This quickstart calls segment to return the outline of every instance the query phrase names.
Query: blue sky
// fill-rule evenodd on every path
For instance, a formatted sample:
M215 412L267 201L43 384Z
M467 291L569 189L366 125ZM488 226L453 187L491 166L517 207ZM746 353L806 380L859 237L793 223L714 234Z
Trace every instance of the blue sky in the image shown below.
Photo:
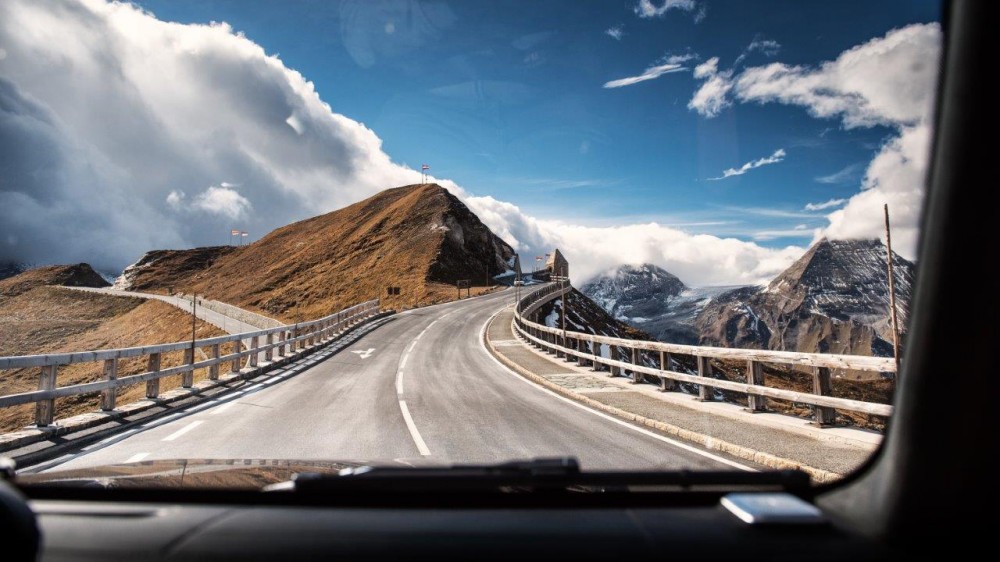
M506 2L369 0L290 2L147 0L137 5L99 0L7 0L0 3L0 209L0 263L91 263L105 271L119 271L149 250L225 244L232 228L248 232L250 242L283 225L347 206L389 187L418 182L420 164L527 259L560 248L581 280L624 264L656 263L692 286L766 282L793 263L815 239L877 238L883 234L882 206L890 204L894 250L914 258L933 123L933 94L943 39L936 2L730 2L703 0L658 0Z
M836 58L843 51L906 24L938 21L940 5L931 1L861 2L769 2L766 8L751 2L704 1L693 10L673 9L658 17L639 18L634 1L387 3L203 1L139 1L161 20L189 23L226 22L309 79L332 109L372 128L393 160L415 167L427 161L435 175L452 179L469 191L510 201L539 218L565 218L578 224L601 225L654 221L688 230L757 241L760 245L808 244L812 229L826 224L824 212L804 211L807 204L847 198L858 191L866 165L895 130L887 126L847 129L836 119L811 117L803 107L779 104L735 104L709 119L686 107L698 85L691 70L711 57L719 57L719 69L728 69L745 52L739 68L778 61L791 65L813 65ZM618 89L601 87L608 81L639 75L673 55L692 55L680 71ZM724 171L769 156L781 148L784 160L714 182ZM753 41L775 41L778 47L746 51ZM614 27L622 32L618 40L605 32ZM797 226L803 234L788 236Z

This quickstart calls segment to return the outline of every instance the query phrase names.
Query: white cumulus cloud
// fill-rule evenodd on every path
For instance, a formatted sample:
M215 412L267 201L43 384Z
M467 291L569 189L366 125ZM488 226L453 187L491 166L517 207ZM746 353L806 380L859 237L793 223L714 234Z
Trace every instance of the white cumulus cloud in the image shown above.
M697 6L696 0L662 0L659 4L653 0L641 0L634 6L634 12L641 18L663 17L669 10L680 10L690 12L694 10Z
M604 33L609 36L616 40L620 41L624 35L624 25L618 24L604 31Z
M148 250L216 244L232 226L224 221L202 220L205 216L240 220L241 228L260 233L364 199L388 187L420 182L420 172L391 161L374 131L330 108L306 78L226 24L188 25L164 22L132 5L98 0L15 0L0 2L0 42L6 53L0 72L0 232L0 261L59 263L86 261L106 270L121 269ZM473 195L449 180L435 180L463 199L484 222L528 257L559 247L570 259L576 281L626 262L649 261L667 268L692 285L766 281L802 254L803 248L768 249L749 242L690 233L654 223L597 228L536 219L510 203ZM393 38L404 38L412 45L440 33L448 18L410 19L396 18ZM392 45L373 44L364 50L351 43L359 62L370 61Z
M192 207L206 212L223 216L232 219L238 219L244 217L250 211L252 206L249 200L230 187L222 186L212 186L192 199Z
M725 76L714 67L706 70L701 76L724 83L711 86L717 98L711 99L699 89L687 106L706 117L712 117L731 102L779 103L804 107L814 117L825 119L839 119L845 128L885 126L895 129L896 135L884 143L865 171L860 192L849 199L844 207L828 215L829 225L817 234L834 238L875 238L882 234L882 203L888 203L893 216L894 248L907 257L914 258L931 134L931 118L941 45L941 29L937 23L908 25L846 50L835 59L816 66L796 66L778 63L748 68L737 75ZM844 179L831 176L831 182Z
M718 177L708 178L711 180L719 180L735 176L740 176L751 170L767 165L778 163L783 161L787 153L782 149L776 149L770 156L759 158L759 159L747 162L739 168L731 168L724 170L722 175Z

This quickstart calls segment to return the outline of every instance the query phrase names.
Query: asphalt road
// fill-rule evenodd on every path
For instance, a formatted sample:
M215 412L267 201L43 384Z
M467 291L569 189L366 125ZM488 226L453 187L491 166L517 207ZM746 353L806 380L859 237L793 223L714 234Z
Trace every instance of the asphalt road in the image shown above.
M497 362L481 343L482 331L491 316L514 299L510 290L493 295L410 311L392 317L342 351L276 383L252 385L239 394L224 396L169 419L155 421L127 436L81 451L49 471L145 460L184 458L223 458L363 460L426 464L497 462L541 456L575 455L584 469L739 469L739 464L692 446L684 445L584 407L530 383Z

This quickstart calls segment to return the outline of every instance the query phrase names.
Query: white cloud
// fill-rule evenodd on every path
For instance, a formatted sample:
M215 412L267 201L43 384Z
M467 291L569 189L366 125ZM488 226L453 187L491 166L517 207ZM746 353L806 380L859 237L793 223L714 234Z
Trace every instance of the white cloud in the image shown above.
M898 134L883 145L864 173L860 192L848 200L845 207L828 215L829 225L818 234L834 238L874 238L882 235L882 203L889 203L893 216L894 248L906 257L914 257L931 134L931 117L941 44L941 29L937 23L911 25L896 29L843 52L837 58L814 67L777 63L746 69L737 76L726 77L724 87L714 86L718 98L709 103L699 89L687 106L709 118L733 101L763 103L778 103L801 106L816 118L839 119L845 128L884 126L894 128ZM710 80L718 78L722 72L705 72Z
M655 0L639 0L638 4L634 7L634 11L640 18L663 17L668 11L677 9L690 12L696 8L697 4L696 0L662 0L662 3L656 5Z
M653 263L665 268L691 286L696 286L766 282L785 269L804 252L802 247L793 246L777 249L767 248L733 238L721 238L709 235L693 235L682 230L655 223L635 224L612 227L595 227L572 225L557 221L536 219L523 213L517 206L488 197L471 197L464 199L469 207L500 236L513 245L527 262L528 257L557 246L570 260L572 277L577 284L623 264Z
M221 218L238 216L248 231L262 232L355 202L386 188L419 182L420 173L391 161L375 132L324 104L310 82L225 24L187 25L163 22L131 5L89 0L17 0L0 2L0 41L7 53L0 76L0 184L0 239L9 241L0 250L0 261L59 263L88 261L103 269L122 268L148 250L215 244L231 226L198 217L208 212ZM765 281L802 254L802 248L768 249L749 242L691 233L654 223L607 227L576 226L532 218L510 203L471 195L450 180L435 180L463 199L492 229L528 256L558 247L567 253L577 280L625 262L649 261L664 266L692 285ZM394 38L410 37L428 27L413 30L403 17L396 19ZM351 53L366 62L384 52L375 44Z
M696 66L693 73L694 79L703 79L704 81L688 103L687 107L706 117L714 117L723 109L732 103L728 100L729 93L733 86L731 79L732 71L730 70L720 72L718 68L719 58L713 57Z
M818 211L840 206L847 202L848 199L840 198L838 199L832 199L819 203L809 203L805 205L804 210L807 211Z
M252 206L250 201L233 189L226 187L211 186L205 191L194 197L192 201L192 207L209 213L224 216L231 219L243 218L250 210Z
M647 68L641 75L627 77L606 82L603 86L605 88L617 88L655 79L665 74L679 72L686 70L682 65L673 63L666 63Z
M858 174L864 166L861 162L848 165L834 173L814 178L816 182L826 184L843 184L855 181Z
M624 24L618 24L604 31L604 33L609 36L616 40L620 41L624 35Z
M731 168L724 170L722 175L718 177L708 178L711 180L719 180L735 176L740 176L751 170L767 165L778 163L784 160L786 153L783 149L777 149L772 155L748 162L744 164L739 168Z
M757 241L767 241L785 238L802 238L800 239L814 238L820 229L808 230L805 225L797 225L794 229L772 230L764 230L753 233L753 239Z
M734 68L738 66L751 54L755 52L759 52L767 57L773 57L781 50L781 44L774 40L767 39L757 36L753 40L736 59L733 64Z
M182 208L184 199L185 199L186 195L183 191L179 190L172 190L166 198L166 202L171 208L175 210L179 210Z
M696 53L692 53L688 52L688 53L673 55L669 55L663 58L662 62L673 64L681 64L689 61L698 59L698 55Z

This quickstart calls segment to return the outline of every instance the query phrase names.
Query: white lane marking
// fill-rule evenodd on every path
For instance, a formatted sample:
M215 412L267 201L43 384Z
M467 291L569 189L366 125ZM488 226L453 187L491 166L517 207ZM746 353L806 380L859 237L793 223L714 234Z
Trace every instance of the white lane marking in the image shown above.
M416 341L414 340L411 344L409 349L407 352L407 353L412 352L414 348L416 345Z
M192 408L187 409L184 413L189 414L194 413L210 407L214 404L215 401L210 401Z
M756 469L697 448L674 439L669 438L636 426L602 412L592 409L585 405L569 398L565 397L530 380L509 368L490 353L486 347L483 335L490 322L496 314L484 323L479 340L483 351L499 366L507 373L519 380L566 403L612 422L663 442L732 467L749 472L759 472Z
M202 424L204 422L201 420L191 421L193 422L162 439L162 441L172 441L178 438Z
M104 439L81 449L83 451L88 451L95 448L112 441L119 440L132 433L138 431L138 429L132 429L114 435L110 437Z
M419 432L412 418L405 401L400 400L399 405L407 427L418 450L422 456L429 456L431 453Z
M400 370L404 367L406 362L408 358L408 352L405 352L403 356L398 367Z
M123 462L126 464L140 462L151 454L148 452L141 452L135 454Z
M369 348L365 350L352 350L352 353L358 354L361 359L366 359L370 357L375 350L375 348Z
M396 390L398 395L403 395L403 370L398 370L395 381Z
M143 427L149 427L165 423L182 415L182 413L176 413L167 416L163 418L157 419L146 423L141 426Z
M218 415L224 412L231 407L237 402L234 400L223 404L215 409L208 414L211 415Z

